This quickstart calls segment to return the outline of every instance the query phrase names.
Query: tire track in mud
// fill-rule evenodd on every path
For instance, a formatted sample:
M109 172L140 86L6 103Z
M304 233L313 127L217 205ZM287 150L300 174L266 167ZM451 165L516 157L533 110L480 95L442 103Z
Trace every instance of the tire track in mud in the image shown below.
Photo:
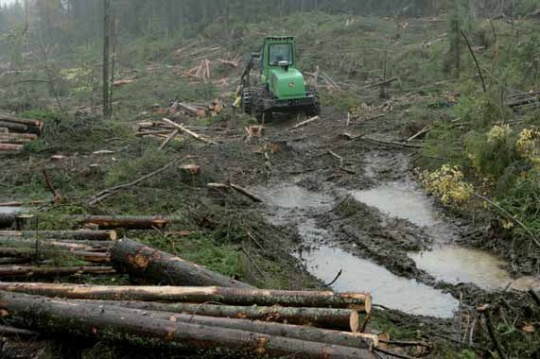
M303 241L294 254L314 276L329 283L340 269L344 272L332 287L341 291L372 291L376 302L408 313L448 318L453 316L458 307L459 292L464 289L461 282L472 281L477 284L465 284L467 290L483 293L485 289L505 287L512 278L501 267L503 263L485 252L472 250L455 245L464 231L461 224L438 215L434 205L417 185L411 173L412 165L411 155L407 150L385 149L356 140L348 141L340 137L340 124L323 120L320 125L304 129L301 133L282 133L274 136L274 141L278 141L288 160L278 165L266 186L253 188L266 202L265 212L270 221L279 225L295 225ZM437 265L440 260L446 261L445 266ZM339 164L336 155L343 158Z

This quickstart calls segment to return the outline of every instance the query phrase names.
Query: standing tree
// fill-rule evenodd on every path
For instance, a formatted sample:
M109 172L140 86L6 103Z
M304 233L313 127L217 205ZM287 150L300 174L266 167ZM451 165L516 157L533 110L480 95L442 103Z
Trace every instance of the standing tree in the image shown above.
M103 57L103 118L110 118L111 114L110 97L110 88L109 69L110 53L109 55L110 37L110 0L104 0L104 24Z

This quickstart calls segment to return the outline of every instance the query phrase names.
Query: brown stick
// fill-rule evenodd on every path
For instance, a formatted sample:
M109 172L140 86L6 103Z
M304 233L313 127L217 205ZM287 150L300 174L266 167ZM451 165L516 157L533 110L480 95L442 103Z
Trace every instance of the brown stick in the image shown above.
M235 184L229 183L230 184L216 183L208 183L207 186L211 188L222 189L233 189L239 193L247 197L253 201L257 203L263 203L262 199L259 198L254 195L243 188Z
M93 206L116 194L121 191L132 187L161 173L167 170L173 166L176 162L170 162L170 163L159 169L138 179L128 183L110 188L104 190L94 195L87 200L87 204L90 206Z
M212 327L168 320L148 312L144 316L140 311L125 309L119 311L119 307L87 304L74 305L70 302L10 293L0 293L0 308L7 313L7 320L14 324L55 333L69 334L96 338L100 340L130 340L147 345L157 344L168 346L172 345L203 349L213 349L220 348L241 353L245 356L266 355L275 357L330 358L375 358L370 350L317 343L226 328ZM35 307L40 308L37 315Z
M111 252L111 260L116 269L120 271L138 276L155 280L158 284L181 285L208 286L216 286L236 288L255 288L250 285L230 278L221 274L212 271L204 267L164 252L126 238L116 242Z
M164 123L173 126L183 132L198 140L208 144L216 144L213 140L207 139L190 130L179 124L174 122L169 119L163 117L162 122Z
M532 289L529 289L528 293L530 294L535 303L539 306L540 306L540 298L538 294Z
M490 307L489 305L486 305L478 309L478 311L484 314L486 321L486 327L487 325L489 335L493 343L498 354L500 359L506 359L507 357L505 353L504 352L503 348L498 339L494 328L491 316Z
M88 216L84 217L74 217L75 221L87 224L97 225L100 229L113 229L117 228L132 229L150 229L154 228L163 229L169 224L169 220L157 217L147 216Z
M48 275L63 275L86 274L98 275L109 274L115 274L116 272L112 267L104 266L91 266L69 267L46 267L24 266L11 266L7 267L0 267L0 278L10 277L29 276L37 275L41 276Z
M301 127L305 126L311 123L312 122L319 120L320 118L318 115L307 120L301 122L291 128L292 129L297 129Z
M159 150L163 150L170 141L179 134L179 129L176 129L170 133L160 146L159 149Z
M463 30L460 30L461 34L464 38L467 44L469 50L472 56L476 66L482 85L484 94L487 90L485 82L479 63L469 40L467 36Z
M420 131L414 135L407 139L407 142L410 142L419 137L423 135L424 134L428 133L431 129L429 126L426 126Z
M48 296L55 296L71 299L84 299L125 300L181 302L199 303L214 302L233 305L256 305L267 306L278 305L292 307L314 307L349 308L369 313L371 309L371 296L366 293L343 293L308 291L295 291L244 289L216 287L183 287L163 286L159 287L147 286L95 286L68 284L34 283L0 283L0 290Z
M43 168L42 173L43 175L47 186L53 195L53 202L58 202L61 198L61 197L58 192L55 188L46 170L44 169Z

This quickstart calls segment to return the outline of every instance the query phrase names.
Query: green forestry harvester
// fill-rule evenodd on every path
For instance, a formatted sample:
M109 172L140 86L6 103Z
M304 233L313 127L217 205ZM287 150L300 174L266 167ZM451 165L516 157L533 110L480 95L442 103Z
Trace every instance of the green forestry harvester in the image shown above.
M303 75L296 67L295 41L293 37L279 36L265 37L261 53L252 53L249 61L242 74L240 87L237 93L236 105L241 107L242 111L252 115L259 119L271 120L273 112L304 112L309 116L315 116L320 114L320 104L316 89L308 86ZM257 76L253 76L251 72L257 68Z

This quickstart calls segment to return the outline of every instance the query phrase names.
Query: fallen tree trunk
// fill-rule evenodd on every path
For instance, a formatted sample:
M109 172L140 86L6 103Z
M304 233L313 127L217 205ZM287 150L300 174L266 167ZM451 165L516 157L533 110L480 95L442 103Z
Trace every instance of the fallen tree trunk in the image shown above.
M97 225L100 229L113 229L117 228L132 229L149 229L156 228L160 229L164 228L168 225L169 221L163 218L147 216L88 216L86 217L76 217L75 220L80 223Z
M128 239L120 239L113 247L111 253L111 260L116 269L120 271L138 276L155 280L160 284L179 285L208 286L217 286L235 288L255 288L250 285L230 278L221 274L212 271L204 267L167 253L150 247L138 242Z
M3 337L36 337L40 335L40 333L34 331L23 329L16 328L8 326L2 325L0 325L0 336Z
M109 255L105 253L101 253L82 251L71 251L47 248L41 246L38 250L31 248L12 248L0 247L0 256L20 258L50 257L61 255L64 256L70 256L82 259L89 262L101 263L110 261Z
M24 124L14 123L0 120L0 128L5 128L9 129L10 132L21 133L26 133L28 130L28 126Z
M81 230L51 231L45 230L47 231L0 231L0 237L21 238L26 238L31 239L40 238L57 239L93 241L106 241L110 240L113 241L117 239L117 232L113 230L104 231L106 230L97 230L93 231L89 230Z
M111 249L115 242L113 241L77 241L46 239L36 239L6 238L0 237L0 246L19 248L31 250L35 251L37 247L40 250L48 250L55 251L53 250L74 251L99 252L105 253Z
M41 201L37 200L39 201L20 202L15 202L17 201L11 202L6 202L0 203L0 207L22 207L27 206L42 205L46 203L46 201Z
M26 214L18 212L13 212L11 213L0 213L0 228L7 228L11 227L15 224L17 220L31 218L31 215Z
M6 115L0 114L0 121L10 123L14 123L21 124L29 126L32 126L41 129L43 125L42 121L30 119L24 119Z
M114 274L117 272L112 267L104 266L91 266L69 267L46 267L24 266L11 266L7 267L0 267L0 278L10 277L29 276L37 275L41 276L56 275L91 274L93 275Z
M26 258L0 258L0 265L12 265L23 264L31 262L31 260Z
M152 311L152 315L161 318L178 322L197 324L212 327L234 329L271 335L322 343L360 348L369 348L378 346L378 337L374 335L346 332L342 332L333 330L270 322L256 321L241 319L217 317L205 316L197 314L179 314L170 312L158 311ZM100 305L105 306L111 305L117 306L119 313L127 309L121 306L119 302L110 302L99 302ZM94 303L87 301L79 301L76 303ZM138 309L143 313L147 312L147 309Z
M312 326L323 328L357 332L360 327L359 315L357 311L348 309L314 308L299 308L272 306L273 307L250 306L238 306L203 304L177 303L164 303L133 301L95 301L100 304L121 306L127 308L156 311L190 314L203 316L214 317L255 320L266 322L272 322L288 324Z
M374 354L368 350L293 339L226 328L212 327L168 320L149 312L142 313L136 310L123 309L113 306L82 304L12 293L2 292L0 296L0 308L6 312L6 320L14 325L56 333L84 336L101 340L130 341L147 345L163 345L205 349L215 349L220 348L251 355L287 356L303 358L375 358ZM37 313L35 308L40 308Z
M233 305L253 305L270 306L275 305L295 307L349 308L369 313L371 309L371 296L366 293L342 293L310 291L296 291L245 289L214 287L132 286L98 286L67 284L37 283L0 283L0 290L73 299L131 300L200 303L215 302Z
M24 145L18 144L0 143L0 151L5 152L17 152L22 151Z

